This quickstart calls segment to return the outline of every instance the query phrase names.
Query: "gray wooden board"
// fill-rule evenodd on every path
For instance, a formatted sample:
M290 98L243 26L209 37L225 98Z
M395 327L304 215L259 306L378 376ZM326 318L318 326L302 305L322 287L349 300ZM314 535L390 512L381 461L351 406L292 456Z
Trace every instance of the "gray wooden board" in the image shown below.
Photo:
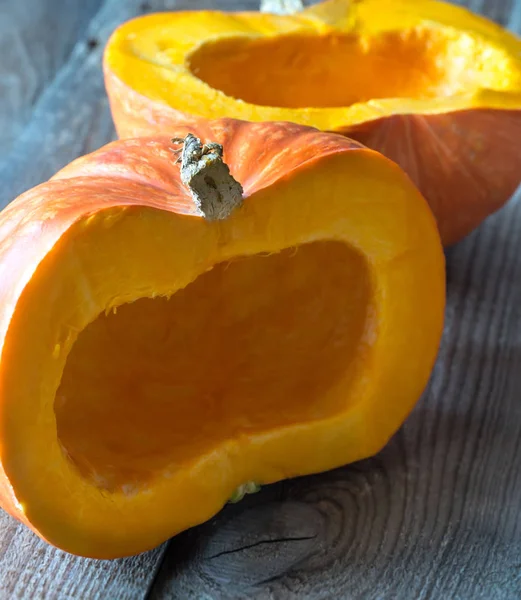
M507 600L521 598L521 261L520 255L521 199L515 200L466 240L447 252L448 302L445 335L430 386L406 424L378 456L332 472L273 485L237 505L227 507L209 523L185 532L155 551L121 561L93 561L70 556L48 546L0 511L0 599L31 599L250 598L267 599L431 599ZM141 12L185 8L255 9L256 1L95 0L0 0L0 207L22 191L46 179L73 158L102 145L114 137L101 75L101 49L115 25ZM521 33L521 0L472 0L458 1Z

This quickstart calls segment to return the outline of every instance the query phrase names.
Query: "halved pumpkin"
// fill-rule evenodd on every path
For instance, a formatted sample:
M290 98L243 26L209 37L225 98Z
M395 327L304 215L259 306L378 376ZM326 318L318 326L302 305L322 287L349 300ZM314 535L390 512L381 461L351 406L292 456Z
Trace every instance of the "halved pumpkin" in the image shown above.
M116 127L121 138L145 134L175 123L191 124L202 118L232 117L254 121L282 120L314 126L322 130L343 132L388 156L403 167L432 206L445 246L458 241L507 201L521 180L521 41L498 26L457 6L429 0L330 0L293 15L282 16L250 12L234 14L211 11L199 11L155 14L137 18L121 26L110 39L105 54L105 79Z
M231 174L244 188L243 202L224 219L208 220L201 215L181 177L169 135L115 142L71 164L49 181L20 196L0 214L0 505L46 540L68 552L110 559L147 550L182 530L210 518L238 491L289 477L322 471L372 455L384 446L417 401L429 377L442 331L444 300L444 258L435 222L427 204L405 174L393 162L347 138L292 124L256 124L223 119L193 128L178 128L170 133L184 138L190 131L205 142L222 143ZM211 152L197 157L196 167L220 158ZM216 181L206 175L198 182L215 192Z

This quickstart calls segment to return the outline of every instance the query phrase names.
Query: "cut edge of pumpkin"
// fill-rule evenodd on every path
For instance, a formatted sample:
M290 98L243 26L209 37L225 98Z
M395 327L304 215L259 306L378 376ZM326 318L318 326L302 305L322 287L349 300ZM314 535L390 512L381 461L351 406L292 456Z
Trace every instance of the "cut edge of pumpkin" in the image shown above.
M101 558L124 556L150 549L178 532L211 518L240 486L253 479L260 484L325 470L372 455L386 443L416 402L428 379L442 330L444 298L443 256L434 220L425 202L403 173L389 161L371 151L359 150L324 158L252 196L226 222L207 224L203 220L140 207L108 209L72 225L38 267L16 304L2 352L2 461L27 523L47 541L72 553ZM349 410L309 424L298 424L251 437L227 440L174 474L137 493L108 493L82 477L64 454L57 437L54 400L71 349L80 332L101 313L144 297L169 296L218 263L239 256L278 251L318 240L337 240L363 255L370 271L373 293L371 301L372 323L365 335L370 346L347 395L356 399ZM153 240L157 247L134 248L134 239ZM288 447L300 450L292 464L288 464ZM333 399L346 390L340 385L328 394ZM198 252L191 256L185 248L197 246ZM418 307L431 307L423 317ZM312 226L305 216L313 212ZM411 327L410 319L417 319L417 327ZM371 364L379 364L376 377ZM403 355L410 355L404 368ZM36 407L34 397L42 397Z

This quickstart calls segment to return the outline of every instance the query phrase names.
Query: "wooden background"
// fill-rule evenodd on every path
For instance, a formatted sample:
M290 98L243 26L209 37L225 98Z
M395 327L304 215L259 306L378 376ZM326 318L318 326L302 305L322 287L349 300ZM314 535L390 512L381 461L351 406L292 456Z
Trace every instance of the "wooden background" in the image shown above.
M521 598L521 240L521 202L513 200L503 211L488 221L479 231L448 252L448 306L445 336L431 385L407 423L377 457L329 473L278 484L223 510L213 521L179 536L157 550L131 559L106 562L76 558L49 547L1 512L0 517L0 599L230 599L423 599L508 600ZM118 23L144 12L182 8L256 9L257 0L0 0L0 207L31 186L45 180L72 158L97 148L114 137L102 79L100 60L104 41ZM473 0L462 3L521 33L521 0Z

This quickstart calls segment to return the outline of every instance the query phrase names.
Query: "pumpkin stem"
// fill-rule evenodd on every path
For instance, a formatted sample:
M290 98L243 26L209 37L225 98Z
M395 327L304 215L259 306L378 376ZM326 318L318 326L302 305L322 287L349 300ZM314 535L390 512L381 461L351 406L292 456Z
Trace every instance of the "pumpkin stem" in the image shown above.
M283 14L293 14L303 10L304 8L304 2L301 0L260 0L260 12L285 15Z
M199 213L209 221L226 219L243 202L243 189L240 183L234 179L230 172L228 165L223 161L223 146L217 143L202 144L201 140L189 132L185 138L173 138L172 143L183 144L182 149L175 151L181 155L177 162L181 162L181 180L190 190L193 199Z
M261 486L255 482L250 481L246 483L239 486L234 492L229 500L229 503L236 503L240 501L248 494L254 494L261 490Z

